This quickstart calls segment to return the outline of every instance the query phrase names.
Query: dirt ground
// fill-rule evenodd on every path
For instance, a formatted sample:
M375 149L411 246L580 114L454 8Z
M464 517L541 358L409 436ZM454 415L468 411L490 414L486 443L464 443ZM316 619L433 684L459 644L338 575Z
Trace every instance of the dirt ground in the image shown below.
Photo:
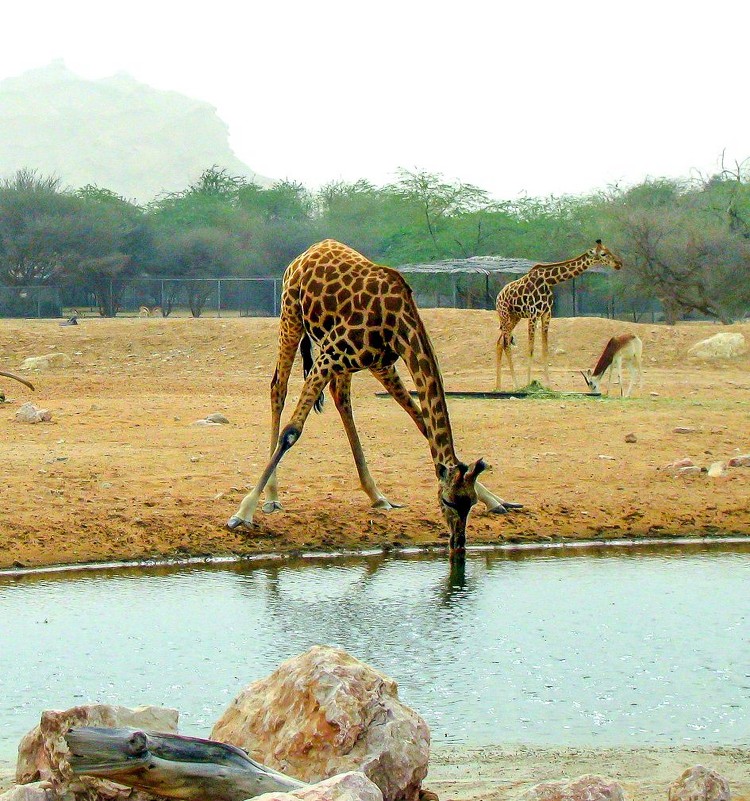
M279 473L283 513L257 514L257 528L230 532L223 526L262 470L269 450L269 382L276 362L276 319L103 319L85 316L77 327L60 326L57 320L0 320L0 368L17 372L24 358L60 351L71 358L71 365L25 374L37 386L34 393L10 379L0 378L0 387L12 401L0 406L0 451L3 468L3 493L0 511L0 568L150 557L447 544L428 447L406 414L392 400L375 396L381 385L362 372L353 381L355 413L372 472L387 497L405 506L385 513L372 510L358 482L345 435L331 400L322 415L311 415L300 442L284 457ZM586 390L578 369L592 367L607 338L615 332L636 331L644 342L644 391L632 399L576 397L545 399L448 399L457 451L466 461L482 456L491 464L483 483L506 499L525 503L524 510L498 517L475 507L467 531L468 544L750 533L750 468L733 468L723 477L672 477L660 468L685 455L704 466L750 450L750 355L723 362L705 362L686 356L691 344L720 331L742 331L750 342L750 325L686 324L674 327L579 318L553 320L550 340L552 387L563 392ZM434 343L448 390L493 390L495 323L493 311L424 310L423 316ZM52 412L52 422L33 425L14 421L16 410L27 399ZM525 325L518 326L515 362L523 378L526 348ZM205 428L193 423L216 411L226 415L230 424ZM290 412L301 385L301 368L295 368L286 412Z
M17 372L24 358L60 351L71 358L70 366L25 374L37 385L35 393L7 378L0 385L12 402L0 406L0 453L4 475L0 519L0 568L139 558L432 545L445 546L447 540L436 499L436 483L427 445L403 411L392 400L375 396L380 386L365 373L354 378L355 413L373 474L387 496L405 506L385 513L372 510L358 483L344 432L331 401L322 415L311 415L302 438L281 463L280 485L285 511L269 516L259 512L255 529L230 532L223 525L263 469L268 451L268 388L276 357L276 319L102 319L83 317L78 327L62 327L57 320L0 320L0 368ZM724 362L705 362L687 357L689 345L720 331L742 331L750 342L750 325L683 324L675 328L582 318L554 320L550 334L553 389L579 392L586 389L577 370L592 367L609 335L635 330L644 343L645 381L643 391L633 399L573 397L515 400L449 399L457 451L466 460L483 456L492 467L483 483L507 499L525 503L524 510L502 516L487 515L478 505L468 525L468 544L735 534L750 535L750 468L733 468L723 478L701 475L675 478L660 468L686 455L702 466L750 451L750 355ZM745 749L539 750L521 748L436 751L427 784L444 799L504 799L536 781L595 772L621 780L629 798L664 799L669 783L691 764L713 766L729 778L734 799L750 798L750 759ZM426 309L423 316L437 350L448 391L494 389L494 312ZM30 425L13 420L21 403L28 400L52 412L52 422ZM526 349L525 326L518 326L515 361L522 376ZM226 415L230 424L205 428L193 423L216 411ZM294 370L288 411L300 390L301 369Z

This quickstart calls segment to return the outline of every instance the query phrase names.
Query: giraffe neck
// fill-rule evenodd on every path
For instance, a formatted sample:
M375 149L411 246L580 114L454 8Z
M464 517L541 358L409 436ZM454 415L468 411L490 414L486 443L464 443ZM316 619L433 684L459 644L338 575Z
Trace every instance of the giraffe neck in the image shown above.
M587 253L580 256L567 260L559 262L536 265L532 270L542 272L546 281L547 285L552 286L578 276L588 269L595 262Z
M459 462L455 452L452 431L442 377L435 353L427 332L418 317L407 332L402 326L399 337L400 353L413 379L419 398L433 461L436 468L440 465L453 466Z

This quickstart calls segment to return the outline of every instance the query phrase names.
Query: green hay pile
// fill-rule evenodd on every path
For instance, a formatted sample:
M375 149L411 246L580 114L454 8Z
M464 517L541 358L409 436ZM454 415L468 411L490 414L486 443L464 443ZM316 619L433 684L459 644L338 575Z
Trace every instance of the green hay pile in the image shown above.
M561 399L569 397L570 393L565 393L552 390L546 387L536 380L532 380L531 383L523 387L519 388L518 392L533 398L544 399Z

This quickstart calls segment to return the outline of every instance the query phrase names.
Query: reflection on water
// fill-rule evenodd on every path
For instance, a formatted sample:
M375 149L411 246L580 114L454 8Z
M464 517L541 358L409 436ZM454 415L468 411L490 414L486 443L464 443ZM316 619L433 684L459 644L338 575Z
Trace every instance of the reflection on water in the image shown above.
M319 642L337 645L398 680L401 698L426 718L435 742L478 744L522 742L540 745L750 744L748 693L750 689L750 545L706 545L668 549L638 548L551 552L470 552L464 565L450 565L443 555L420 554L266 561L207 567L132 569L0 578L0 766L12 761L19 738L36 723L42 710L91 702L167 705L180 709L182 733L204 736L242 686L271 672L282 661Z

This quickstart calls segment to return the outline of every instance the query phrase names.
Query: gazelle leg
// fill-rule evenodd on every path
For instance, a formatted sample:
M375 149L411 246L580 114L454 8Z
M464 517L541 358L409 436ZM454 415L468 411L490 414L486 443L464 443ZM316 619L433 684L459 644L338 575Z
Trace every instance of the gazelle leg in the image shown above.
M351 373L345 373L334 376L330 387L334 402L338 410L351 447L361 486L372 502L373 508L390 509L398 506L387 499L379 489L370 473L356 428L354 420L351 402Z
M331 379L333 374L330 358L323 354L318 359L305 381L299 401L290 421L281 432L275 449L257 484L243 499L237 511L229 520L227 524L228 528L234 529L244 524L251 524L260 497L282 457L298 440L301 435L306 420L320 394Z

